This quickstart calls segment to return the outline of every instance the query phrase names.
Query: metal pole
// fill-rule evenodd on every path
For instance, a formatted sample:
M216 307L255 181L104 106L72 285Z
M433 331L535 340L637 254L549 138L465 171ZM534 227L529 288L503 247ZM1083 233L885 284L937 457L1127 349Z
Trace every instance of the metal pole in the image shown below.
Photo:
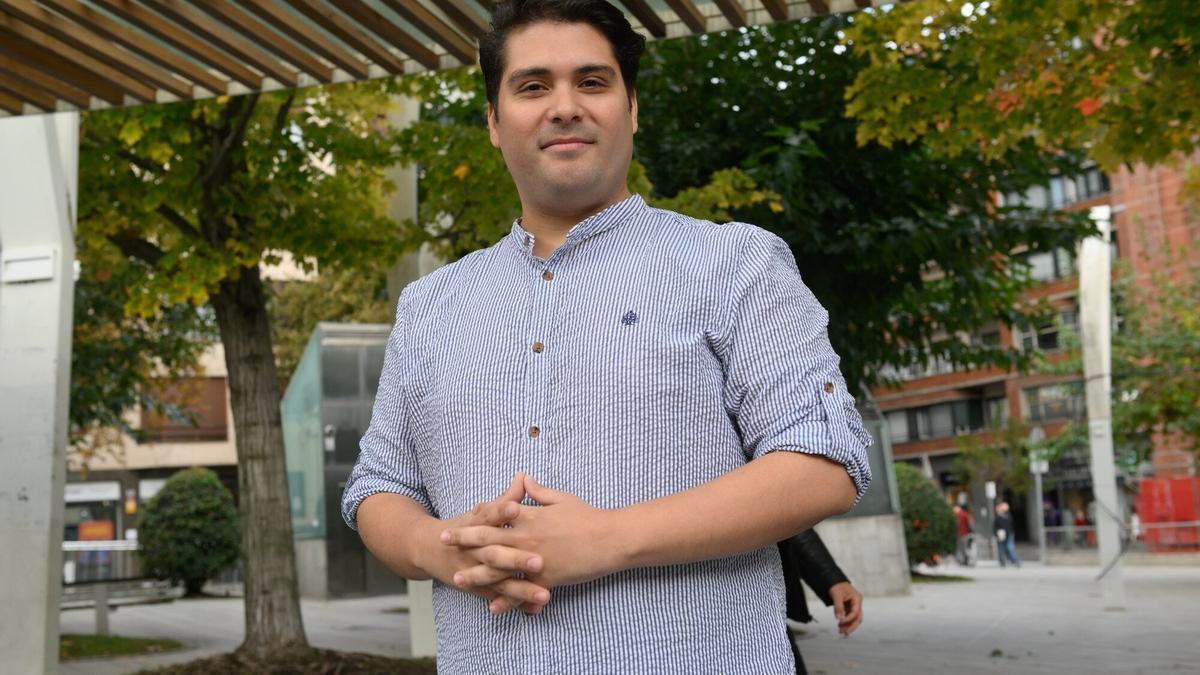
M1038 498L1037 526L1039 553L1039 559L1044 565L1046 562L1046 540L1045 521L1044 500L1042 490L1042 472L1034 472L1035 492Z
M1101 565L1109 571L1101 577L1103 605L1109 609L1122 609L1125 605L1123 577L1119 557L1121 553L1120 531L1114 515L1118 506L1112 435L1111 398L1111 269L1109 236L1111 209L1108 205L1091 209L1091 217L1099 229L1099 235L1082 241L1079 252L1080 316L1093 487L1096 509L1095 521Z

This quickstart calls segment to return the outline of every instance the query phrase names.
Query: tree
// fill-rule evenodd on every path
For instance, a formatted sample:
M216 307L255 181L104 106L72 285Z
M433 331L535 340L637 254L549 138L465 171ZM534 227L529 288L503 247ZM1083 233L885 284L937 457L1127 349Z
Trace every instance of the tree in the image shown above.
M1031 443L1029 439L1030 427L1021 419L1009 419L1001 423L994 424L986 437L975 435L956 436L955 441L960 453L954 458L952 467L957 481L964 486L992 481L996 484L997 494L1002 494L1006 491L1024 495L1031 487L1030 460L1032 451L1044 452L1043 445ZM1041 456L1047 461L1057 458L1057 452L1045 451Z
M332 270L322 274L312 281L293 281L282 284L272 293L269 307L277 367L282 381L290 379L318 322L326 321L368 323L391 323L392 315L386 289L386 270L381 267L376 269Z
M915 467L903 462L897 462L894 467L901 506L901 516L904 526L909 564L914 566L921 562L935 562L940 555L953 552L956 542L956 520L952 510L945 500L936 484Z
M187 416L187 411L174 408L158 395L163 380L173 380L195 373L198 357L215 337L215 323L211 315L188 305L165 305L149 316L130 315L125 310L125 290L147 271L145 267L110 252L80 249L81 274L75 285L69 424L69 437L73 458L77 459L85 472L92 459L118 451L122 434L143 441L145 432L126 423L125 415L134 408L179 418Z
M278 262L277 250L291 251L302 264L319 263L323 269L350 268L366 260L394 259L402 249L399 234L385 214L383 197L389 188L383 170L392 163L393 134L381 121L392 105L389 79L364 83L95 112L85 115L81 129L79 226L82 249L120 254L128 264L144 266L123 297L126 310L139 317L160 317L164 307L211 305L224 347L239 460L239 498L246 591L246 638L239 651L264 659L279 651L308 649L300 616L279 407L280 397L260 262Z
M184 584L188 595L198 595L205 582L218 572L236 562L239 552L238 514L231 494L213 471L206 469L194 468L178 472L169 478L158 493L146 504L139 527L140 554L146 570L154 576Z
M1046 149L1088 148L1090 156L1109 171L1124 163L1159 163L1176 153L1191 154L1200 141L1200 4L1170 0L1062 0L1052 3L1024 0L969 1L965 0L919 0L861 15L845 40L868 56L871 64L860 72L847 92L850 114L860 121L858 139L886 144L923 141L941 157L978 152L996 158L1032 140Z
M1043 310L1023 301L1023 292L1032 285L1014 251L1067 248L1092 229L1082 215L996 205L995 194L1019 193L1048 181L1051 174L1078 172L1081 158L1077 152L1050 153L1029 142L1017 143L1002 154L967 152L940 158L921 142L857 143L858 122L845 116L844 94L870 62L858 45L844 45L839 38L855 17L834 17L655 43L648 49L639 83L639 128L634 149L656 190L668 195L703 183L715 170L739 167L762 188L779 195L780 210L763 203L735 214L773 231L789 244L806 282L830 313L830 338L842 358L842 371L854 391L887 381L887 370L941 358L960 366L1029 366L1029 356L1017 349L973 344L965 337L996 320L1022 330L1041 320Z

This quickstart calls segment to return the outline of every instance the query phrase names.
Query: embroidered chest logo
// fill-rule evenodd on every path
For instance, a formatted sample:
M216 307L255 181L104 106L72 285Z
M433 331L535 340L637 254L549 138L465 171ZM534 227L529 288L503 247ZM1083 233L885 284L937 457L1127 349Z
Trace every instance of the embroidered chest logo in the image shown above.
M631 310L622 316L621 320L621 324L626 326L630 326L635 324L638 322L639 318L637 314Z

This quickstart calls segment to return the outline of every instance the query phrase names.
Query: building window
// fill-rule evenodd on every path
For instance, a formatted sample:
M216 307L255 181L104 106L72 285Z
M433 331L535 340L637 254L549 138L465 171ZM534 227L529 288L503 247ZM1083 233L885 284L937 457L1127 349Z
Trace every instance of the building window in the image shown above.
M228 437L227 427L226 380L222 377L185 378L171 383L164 383L157 388L156 396L168 406L168 412L162 413L142 410L141 427L146 434L148 442L182 442L225 441Z
M1071 308L1059 312L1054 321L1043 325L1034 330L1025 332L1022 337L1022 345L1025 350L1031 350L1036 349L1047 352L1059 350L1061 344L1060 333L1063 328L1068 328L1077 332L1078 322L1078 312L1076 308Z
M1029 413L1029 419L1036 422L1081 419L1085 418L1086 406L1082 383L1071 382L1028 388L1023 391Z
M946 437L973 432L983 428L984 420L983 402L976 398L888 412L886 416L890 437L893 443L900 443Z
M1003 397L987 398L984 402L985 424L989 426L1001 426L1009 417L1009 410L1007 398Z
M1059 248L1053 251L1042 251L1029 253L1024 256L1024 262L1028 269L1032 279L1043 282L1049 282L1069 277L1076 273L1075 261L1074 256L1069 250Z
M1002 205L1009 206L1023 205L1032 208L1047 209L1057 209L1108 194L1111 189L1108 177L1097 166L1085 168L1082 173L1073 177L1056 176L1051 179L1048 185L1033 186L1023 194L1015 193L1006 194L1001 200Z

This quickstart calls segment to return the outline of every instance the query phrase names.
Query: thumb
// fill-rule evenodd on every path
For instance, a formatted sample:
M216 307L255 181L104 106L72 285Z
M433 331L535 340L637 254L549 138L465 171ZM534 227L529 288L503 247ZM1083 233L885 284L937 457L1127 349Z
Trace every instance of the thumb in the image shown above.
M526 474L524 477L524 488L527 494L537 502L542 505L550 505L560 503L570 498L570 494L543 486L530 476Z
M525 474L519 472L514 475L512 482L500 496L498 500L519 502L523 499L526 493L525 483L524 485Z

